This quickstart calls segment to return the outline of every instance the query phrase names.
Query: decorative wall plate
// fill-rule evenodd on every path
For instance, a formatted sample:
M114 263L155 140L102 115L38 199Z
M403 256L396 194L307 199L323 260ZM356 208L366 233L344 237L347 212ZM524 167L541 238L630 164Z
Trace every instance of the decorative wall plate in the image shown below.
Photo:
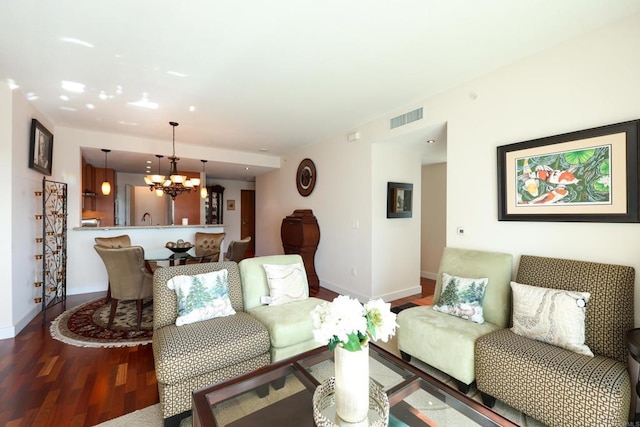
M300 162L299 166L297 170L296 179L296 183L299 194L305 197L309 195L314 189L317 177L317 174L315 165L311 159L306 158Z

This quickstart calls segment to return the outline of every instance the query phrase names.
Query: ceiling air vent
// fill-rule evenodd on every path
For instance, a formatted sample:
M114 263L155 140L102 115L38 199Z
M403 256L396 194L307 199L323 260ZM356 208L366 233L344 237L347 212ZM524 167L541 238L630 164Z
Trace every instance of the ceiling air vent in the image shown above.
M406 113L396 117L390 119L390 129L393 129L421 119L423 118L423 109L422 107L415 110Z

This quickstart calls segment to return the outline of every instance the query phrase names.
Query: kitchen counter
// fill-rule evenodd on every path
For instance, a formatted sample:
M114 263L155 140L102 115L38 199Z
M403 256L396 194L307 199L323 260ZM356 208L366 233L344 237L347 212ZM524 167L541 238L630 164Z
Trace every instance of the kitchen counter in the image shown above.
M80 227L74 227L73 230L78 230L80 231L89 230L93 231L98 230L129 230L152 229L174 229L203 228L223 228L226 226L222 224L206 224L184 225L179 224L177 225L161 225L139 226L111 226L107 227L103 226L97 227L88 226Z

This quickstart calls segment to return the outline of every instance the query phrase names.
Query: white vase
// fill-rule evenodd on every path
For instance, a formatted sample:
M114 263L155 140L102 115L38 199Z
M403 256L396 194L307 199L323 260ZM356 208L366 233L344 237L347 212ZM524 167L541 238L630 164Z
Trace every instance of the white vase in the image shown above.
M351 423L360 422L366 418L369 410L369 348L368 344L358 351L349 351L339 346L335 348L334 352L335 376L335 393L336 413L343 420Z

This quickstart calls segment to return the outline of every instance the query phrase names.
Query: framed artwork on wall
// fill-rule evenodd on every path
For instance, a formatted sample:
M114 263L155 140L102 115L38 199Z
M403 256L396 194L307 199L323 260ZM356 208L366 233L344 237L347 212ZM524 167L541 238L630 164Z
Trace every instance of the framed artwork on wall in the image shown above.
M638 143L640 120L635 120L497 147L498 183L498 220L503 221L560 221L583 222L640 222L638 199L639 194L638 175Z
M387 189L387 218L408 218L412 217L412 198L413 184L407 183L388 182Z
M32 119L30 138L29 168L33 169L45 175L50 176L52 169L53 135L50 131L49 131L36 119Z

